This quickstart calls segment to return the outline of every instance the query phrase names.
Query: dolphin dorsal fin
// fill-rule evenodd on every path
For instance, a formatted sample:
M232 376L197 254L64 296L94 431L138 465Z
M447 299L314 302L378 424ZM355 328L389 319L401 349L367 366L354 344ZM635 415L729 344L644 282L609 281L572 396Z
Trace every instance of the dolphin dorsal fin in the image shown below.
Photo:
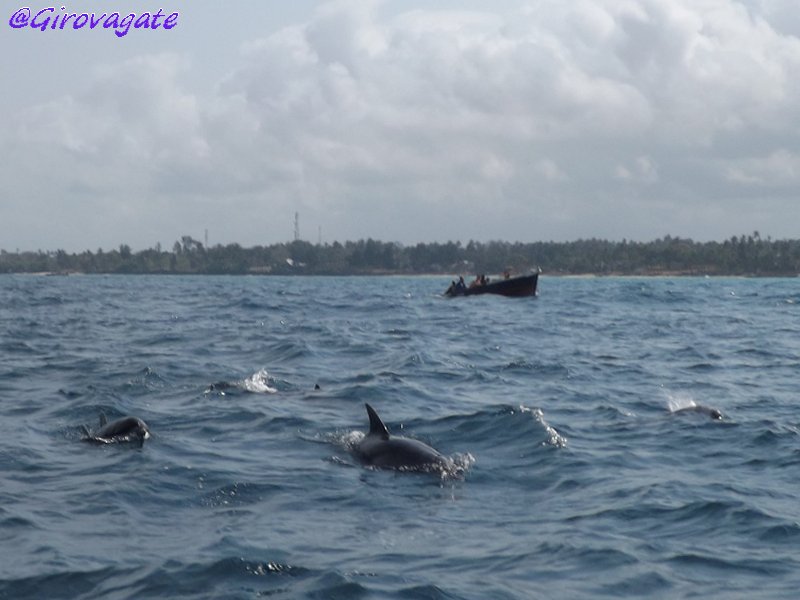
M375 435L385 439L389 439L389 431L375 411L368 403L364 403L370 420L370 429L368 435Z

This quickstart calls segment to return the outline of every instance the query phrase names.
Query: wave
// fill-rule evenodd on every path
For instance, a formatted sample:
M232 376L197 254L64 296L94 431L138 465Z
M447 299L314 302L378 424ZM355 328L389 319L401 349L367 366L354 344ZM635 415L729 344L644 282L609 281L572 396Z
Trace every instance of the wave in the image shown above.
M144 368L126 383L130 387L140 387L149 390L160 389L167 385L167 381L160 373L150 366L144 367Z
M67 598L77 600L102 597L128 598L159 597L204 597L251 598L256 596L280 594L306 596L331 597L349 588L349 592L340 597L362 597L366 589L335 572L322 572L276 560L265 560L230 557L207 562L184 563L172 560L155 567L140 566L127 568L111 567L8 579L0 582L0 597L15 598Z
M280 492L283 488L282 486L267 484L256 484L244 482L237 482L227 485L221 486L205 494L200 500L201 505L209 507L239 507L251 505L261 502L267 497Z
M660 593L666 593L670 590L674 590L674 583L657 571L652 570L625 578L617 582L600 586L600 590L603 595L610 596L615 598L624 597L651 597Z
M526 446L528 441L534 441L536 445L555 448L564 448L567 444L567 438L546 421L542 408L531 408L521 405L503 405L489 410L483 410L466 417L449 417L448 421L457 420L455 430L469 440L481 440L481 445L488 441L494 449L506 445Z
M668 484L658 486L643 486L629 490L622 501L617 497L604 499L600 495L596 501L607 505L591 512L572 516L567 520L575 526L597 528L623 528L631 533L636 532L663 540L681 540L691 537L713 546L715 539L727 539L733 531L751 538L757 538L790 545L800 536L800 525L769 514L753 504L730 498L726 499L698 500L665 507L665 502L672 500L673 494L669 494Z
M569 370L563 363L546 363L536 361L532 362L526 359L518 359L510 362L501 367L502 371L518 372L526 374L531 373L541 376L569 376Z
M106 567L87 571L72 571L6 579L0 582L0 598L61 598L77 600L100 597L113 591L116 596L123 598L134 598L136 586L129 581L131 574L138 573L140 569L121 569L113 567Z
M546 437L542 444L551 446L557 448L562 448L567 446L567 439L562 435L544 419L544 414L542 410L538 408L531 409L520 405L519 411L524 414L529 413L534 419L544 430L546 434Z
M458 600L459 596L451 594L434 585L404 585L399 582L393 586L373 582L377 574L357 571L343 572L325 569L311 568L281 560L269 560L237 556L222 559L208 563L177 563L171 562L143 574L128 587L134 592L148 597L174 597L178 595L210 597L241 598L265 597L298 598L338 598L345 600L377 596L391 598L415 598L421 600Z
M775 577L793 573L794 567L781 561L771 560L761 560L748 557L737 560L726 559L720 558L718 554L710 550L706 553L691 552L676 554L668 558L666 562L674 564L682 569L698 569L709 574L714 572L718 573L721 578L734 572L741 574L748 573L754 575Z
M278 393L278 389L269 384L275 381L264 367L244 379L231 381L231 382L223 380L210 384L205 391L206 394L215 393L221 396L241 391L258 394L274 394Z

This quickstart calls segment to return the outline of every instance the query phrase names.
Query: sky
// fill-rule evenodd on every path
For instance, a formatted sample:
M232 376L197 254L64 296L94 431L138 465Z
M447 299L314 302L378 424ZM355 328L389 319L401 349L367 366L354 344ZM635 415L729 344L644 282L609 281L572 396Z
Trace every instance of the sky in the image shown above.
M566 241L584 238L648 241L668 235L708 242L758 231L762 238L800 238L800 14L793 0L460 0L336 0L329 2L258 0L159 0L111 0L32 5L6 1L0 41L0 250L94 250L127 244L135 250L171 245L185 234L215 244L265 245L293 240L296 212L302 240L327 243L370 238L407 244L438 241ZM53 6L52 18L89 13L179 13L173 29L119 28L11 28L11 16L25 4L35 12Z

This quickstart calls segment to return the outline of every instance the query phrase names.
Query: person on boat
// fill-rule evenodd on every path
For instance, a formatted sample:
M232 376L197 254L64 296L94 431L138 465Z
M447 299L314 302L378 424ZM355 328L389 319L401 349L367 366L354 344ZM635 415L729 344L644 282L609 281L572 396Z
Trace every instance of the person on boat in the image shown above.
M510 271L509 269L505 269L503 273L503 277L506 281L507 280L510 278Z
M477 275L474 281L471 282L469 286L470 288L474 288L479 286L482 285L482 277L481 275Z
M458 281L452 280L450 285L444 295L460 295L463 291L467 289L463 276L458 277Z

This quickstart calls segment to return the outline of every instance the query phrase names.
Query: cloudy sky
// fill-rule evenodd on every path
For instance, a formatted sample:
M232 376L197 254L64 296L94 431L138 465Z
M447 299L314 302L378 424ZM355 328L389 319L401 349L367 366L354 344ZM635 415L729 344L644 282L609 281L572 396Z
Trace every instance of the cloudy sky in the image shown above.
M716 241L758 230L762 237L800 238L800 14L794 0L461 0L347 0L330 2L241 0L164 0L160 4L131 0L79 1L65 11L179 12L178 26L171 30L132 29L122 38L111 29L11 29L8 21L19 6L48 7L26 3L6 3L0 38L0 110L0 250L111 249L125 242L137 250L160 244L168 248L182 235L245 246L291 240L296 212L300 213L300 237L316 243L368 238L406 243L455 240L560 241L587 238L649 240L666 235Z

